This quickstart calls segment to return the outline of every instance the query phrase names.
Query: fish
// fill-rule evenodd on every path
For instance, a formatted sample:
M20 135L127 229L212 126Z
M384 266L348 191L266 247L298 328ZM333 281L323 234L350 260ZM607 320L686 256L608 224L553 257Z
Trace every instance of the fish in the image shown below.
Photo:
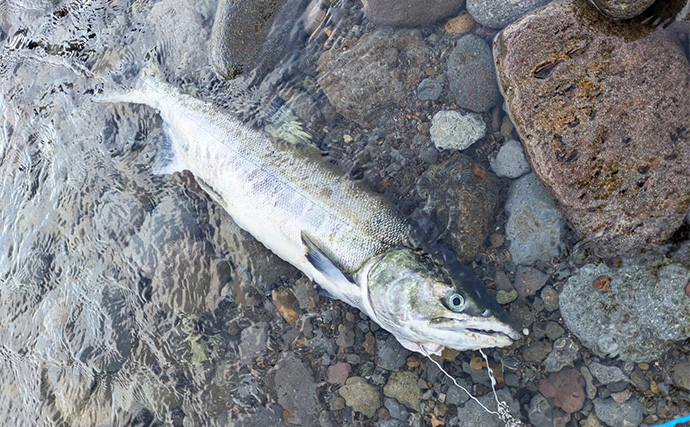
M403 347L415 352L438 355L446 348L469 350L510 345L521 336L508 315L472 271L460 263L450 250L432 242L386 200L354 180L349 179L325 161L317 149L311 145L289 143L248 125L220 107L180 91L174 86L151 74L142 73L128 89L98 95L99 102L144 104L156 110L162 119L162 135L152 167L154 174L170 174L186 170L192 173L199 184L232 218L240 228L244 229L276 255L294 266L316 283L331 296L359 309L396 338Z

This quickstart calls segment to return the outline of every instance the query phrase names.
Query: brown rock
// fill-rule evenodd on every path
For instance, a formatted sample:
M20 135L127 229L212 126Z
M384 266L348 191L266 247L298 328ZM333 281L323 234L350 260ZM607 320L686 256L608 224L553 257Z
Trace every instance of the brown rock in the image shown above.
M515 279L514 286L521 298L524 298L535 295L546 283L551 275L542 272L534 268L522 266L518 266Z
M592 284L594 288L597 292L605 293L610 291L611 286L610 286L612 279L610 276L603 275L598 277L594 280Z
M594 4L605 14L611 18L616 19L630 19L640 14L648 8L656 0L593 0Z
M585 0L562 0L556 1L509 26L495 38L494 51L500 87L507 101L509 113L518 130L533 169L570 223L595 252L602 255L633 255L661 245L681 224L690 207L690 94L690 66L680 47L667 32L637 23L604 20L594 6Z
M553 399L555 405L562 409L567 413L573 413L582 409L585 400L584 379L578 371L578 369L568 367L556 373L549 375L548 379L541 380L539 386L540 393L549 399Z
M328 368L328 382L332 384L337 384L344 385L351 372L351 367L348 363L344 362L339 362Z
M296 322L299 317L294 307L296 299L291 291L287 289L276 289L272 291L273 303L282 317L291 325L295 326Z
M474 26L475 22L471 15L465 13L457 16L448 20L445 26L445 31L449 33L464 34L469 32Z

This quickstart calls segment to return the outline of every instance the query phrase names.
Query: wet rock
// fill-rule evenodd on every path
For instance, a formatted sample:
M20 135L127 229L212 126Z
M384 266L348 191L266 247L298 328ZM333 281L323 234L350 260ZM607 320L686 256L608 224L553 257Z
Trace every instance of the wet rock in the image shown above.
M613 399L609 398L605 399L597 398L593 400L596 415L598 419L611 426L631 427L639 425L642 421L646 412L644 405L636 398L633 398L621 404L616 403Z
M589 264L582 267L579 273L568 280L559 298L561 313L567 328L575 334L585 346L601 357L618 357L625 361L643 362L658 359L675 341L690 338L690 296L686 295L683 288L690 278L690 271L676 264L670 264L662 256L649 256L633 259L623 259L622 267L618 269L608 267L603 264ZM611 289L608 293L593 292L592 281L602 275L612 276Z
M464 5L462 1L452 0L432 0L424 2L420 2L416 0L362 0L366 17L375 24L402 27L412 27L424 24L435 22L458 12Z
M602 384L605 385L619 381L630 382L630 378L626 375L625 375L621 369L615 366L606 366L597 362L592 362L588 367L593 376Z
M347 39L324 52L318 60L318 74L319 84L331 103L340 114L364 126L375 121L378 117L377 112L386 107L400 104L404 98L425 76L420 74L422 69L430 62L431 50L414 31L387 29L365 34L357 40Z
M344 348L350 347L354 345L355 333L351 324L344 324L342 329L339 333L336 339L336 343L339 347Z
M578 411L582 408L585 399L584 380L579 372L574 368L564 368L563 370L552 374L546 379L541 380L539 384L539 390L541 394L550 399L553 399L555 405L570 414Z
M493 28L502 28L529 12L548 3L551 0L526 0L516 1L488 0L468 0L466 6L468 11L477 22L485 26Z
M528 345L524 351L523 356L524 360L528 362L539 362L543 361L552 350L551 344L546 341L535 341Z
M507 290L499 290L496 294L496 300L499 304L503 305L508 304L513 301L517 299L518 293L515 289Z
M545 397L540 394L536 394L532 399L528 411L528 417L531 424L535 427L553 427L553 411L551 405Z
M473 400L469 400L459 412L458 418L451 418L446 425L463 425L477 427L498 427L506 425L497 416L487 414L485 410L479 404ZM497 390L498 399L507 403L510 414L515 418L520 419L520 405L513 397L510 391L506 389ZM486 407L495 412L497 405L495 399L492 393L487 393L477 399Z
M593 0L594 4L599 8L599 10L611 18L616 19L629 19L639 15L647 9L656 0Z
M450 90L459 106L476 112L485 112L495 105L499 97L495 74L493 56L490 47L484 40L473 34L468 34L459 39L448 57L447 64L446 78L449 83Z
M558 292L551 286L547 286L542 289L540 296L544 303L544 308L550 312L554 311L558 309Z
M317 395L317 387L312 373L295 354L289 352L282 354L275 368L274 382L279 404L293 416L288 420L291 424L304 425L313 425L318 423L319 415L323 407Z
M490 159L491 169L495 172L498 177L505 177L514 179L530 172L530 168L525 156L520 142L514 139L510 139L500 148L498 154Z
M465 403L470 399L469 395L465 391L454 385L450 385L446 393L446 398L445 403L448 405L452 405L459 406ZM471 390L472 384L467 380L463 378L458 379L459 384L467 390Z
M443 84L436 80L426 78L421 81L417 87L416 91L418 99L421 101L437 101L441 95L443 91Z
M587 367L583 366L580 371L585 381L585 387L587 398L591 400L595 398L597 393L597 389L593 381L593 377L591 373Z
M506 227L506 234L510 242L510 252L514 262L518 264L530 264L535 260L549 261L560 253L561 237L564 223L561 215L533 173L531 173L512 182L509 191L508 199L505 207L509 214L509 218Z
M562 327L556 322L551 321L547 323L546 330L546 336L553 341L557 340L563 335L565 331L563 327Z
M379 367L389 371L395 371L404 365L406 359L409 355L410 351L401 346L395 337L386 333L381 333L382 339L377 339L377 354L378 358L376 362Z
M328 382L332 384L337 384L344 385L351 372L351 368L350 364L343 362L339 362L329 367L327 375L328 377Z
M291 326L295 326L299 316L294 307L295 305L296 299L290 289L274 289L271 294L273 303L280 314Z
M419 385L417 383L417 376L411 372L403 371L394 371L391 374L383 390L385 396L396 399L400 403L411 409L419 412L420 408L421 396Z
M591 412L585 419L581 421L580 426L581 427L599 427L602 425L594 412Z
M480 116L474 113L469 113L463 114L456 111L439 111L433 116L430 131L431 139L437 149L442 150L448 149L457 150L464 150L486 135L486 126Z
M671 374L671 378L674 384L679 387L690 390L690 362L683 362L675 365Z
M366 379L359 377L351 377L346 381L346 385L339 389L339 394L345 399L348 406L352 407L354 411L358 412L370 418L374 416L376 412L381 406L381 397L377 388L367 383Z
M561 337L556 340L553 345L553 349L544 362L545 368L547 372L557 372L566 366L572 366L574 361L579 357L579 347L573 340L568 337Z
M269 324L265 322L259 322L242 330L240 337L240 342L238 349L241 363L246 364L253 363L256 358L264 354L267 347Z
M630 256L658 247L681 225L690 205L690 116L690 66L680 47L668 33L643 24L602 19L595 7L586 0L558 0L509 26L497 36L494 46L499 82L513 122L516 126L531 165L573 228L596 253L609 257L616 254Z
M467 33L475 26L475 22L471 15L464 13L448 20L444 28L447 33L463 34Z
M384 405L389 412L391 417L398 420L405 421L409 418L410 413L405 407L405 406L399 403L396 399L390 398L384 398Z
M612 392L611 394L611 398L617 403L621 404L625 402L631 398L632 396L632 391L628 389L618 392Z
M535 295L546 283L551 275L549 275L531 267L527 267L520 265L522 266L518 266L514 283L514 286L521 298L524 298Z
M527 302L519 299L510 305L509 309L509 313L513 319L518 325L521 328L526 328L530 326L534 321L535 315L533 307Z
M433 166L419 178L416 189L419 196L425 200L423 210L439 225L444 228L435 233L440 235L440 240L453 249L462 262L470 262L483 247L483 243L491 230L498 205L498 182L495 176L464 155L457 154L438 166Z

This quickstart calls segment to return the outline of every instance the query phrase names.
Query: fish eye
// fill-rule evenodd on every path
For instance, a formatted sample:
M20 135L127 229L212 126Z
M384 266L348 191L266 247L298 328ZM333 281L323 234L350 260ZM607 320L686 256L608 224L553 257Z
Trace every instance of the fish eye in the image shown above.
M447 308L454 312L461 312L465 304L465 297L461 294L457 292L453 291L448 291L445 297L445 301Z

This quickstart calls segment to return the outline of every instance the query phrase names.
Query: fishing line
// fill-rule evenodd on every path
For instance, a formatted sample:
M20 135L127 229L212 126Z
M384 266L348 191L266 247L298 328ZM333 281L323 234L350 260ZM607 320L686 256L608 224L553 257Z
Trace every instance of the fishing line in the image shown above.
M421 349L424 355L436 365L442 373L452 381L454 385L461 389L473 400L477 403L488 413L497 415L506 427L521 427L526 425L519 420L514 418L510 413L508 405L505 401L499 401L495 388L496 381L492 370L489 366L488 359L481 349L479 350L486 362L489 376L491 381L491 385L494 396L497 403L497 411L493 411L488 408L465 388L458 383L456 379L447 372L437 361L430 357L430 354L422 347Z

